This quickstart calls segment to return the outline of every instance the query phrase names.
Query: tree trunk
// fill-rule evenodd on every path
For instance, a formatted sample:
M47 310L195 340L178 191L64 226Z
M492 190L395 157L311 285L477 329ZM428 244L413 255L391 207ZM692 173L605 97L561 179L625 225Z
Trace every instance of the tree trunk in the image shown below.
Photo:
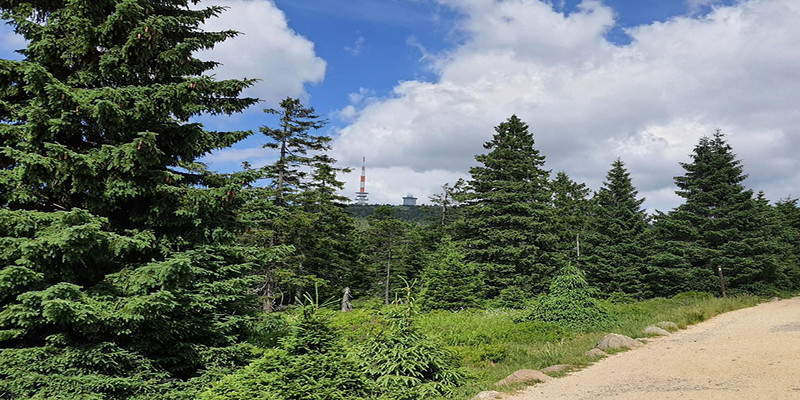
M726 292L724 278L722 268L721 266L717 266L717 268L722 297L725 298L726 296Z
M267 279L265 283L263 292L264 296L262 303L262 312L269 313L274 311L275 289L274 274L274 270L267 271Z
M353 310L353 306L350 302L351 296L350 289L351 288L347 287L344 290L344 292L341 305L341 311L344 312L348 312Z

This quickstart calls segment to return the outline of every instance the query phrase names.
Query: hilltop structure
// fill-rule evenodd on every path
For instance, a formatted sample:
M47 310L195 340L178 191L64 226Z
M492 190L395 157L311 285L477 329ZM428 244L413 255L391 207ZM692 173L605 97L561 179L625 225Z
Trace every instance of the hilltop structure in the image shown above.
M367 205L368 199L368 192L365 191L365 157L362 157L362 165L360 183L360 188L359 192L356 192L355 201L355 205Z

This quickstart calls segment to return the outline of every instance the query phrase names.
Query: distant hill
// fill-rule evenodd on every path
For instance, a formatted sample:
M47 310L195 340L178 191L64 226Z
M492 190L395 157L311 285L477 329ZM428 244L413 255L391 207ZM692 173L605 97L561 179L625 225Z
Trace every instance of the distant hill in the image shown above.
M436 208L432 206L422 205L412 206L390 205L395 211L395 217L403 221L411 223L424 224L431 223L436 217ZM357 218L362 219L367 217L373 214L376 208L382 206L377 204L370 205L349 205L346 210Z

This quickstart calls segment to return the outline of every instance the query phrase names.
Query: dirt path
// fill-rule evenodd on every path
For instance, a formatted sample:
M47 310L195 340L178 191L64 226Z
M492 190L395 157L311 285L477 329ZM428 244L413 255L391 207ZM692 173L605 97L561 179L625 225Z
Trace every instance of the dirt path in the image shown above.
M800 297L769 303L720 315L710 320L669 336L650 340L644 347L610 356L585 369L552 381L527 388L508 399L519 400L595 399L648 400L675 399L746 399L800 399Z

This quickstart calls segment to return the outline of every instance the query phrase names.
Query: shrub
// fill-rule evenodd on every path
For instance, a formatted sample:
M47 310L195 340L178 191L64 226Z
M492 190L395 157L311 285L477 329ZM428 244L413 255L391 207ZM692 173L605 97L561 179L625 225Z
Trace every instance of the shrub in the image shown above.
M465 376L456 357L439 343L432 340L416 328L413 323L414 307L409 295L408 301L402 305L395 303L394 307L384 310L385 325L378 334L356 349L363 369L369 377L375 380L381 399L404 400L418 400L449 396L455 388L464 383Z
M354 361L350 359L341 346L338 334L331 328L327 318L315 306L304 306L298 324L292 333L280 340L280 348L267 350L261 358L236 372L221 379L201 396L200 400L247 400L254 399L277 400L305 400L309 399L348 400L367 398L371 392L371 385Z
M547 294L540 297L538 303L532 308L528 318L535 321L550 322L577 331L588 331L608 326L610 319L608 311L590 296L590 290L582 272L573 266L567 266L562 270L561 274L554 279Z
M463 252L450 239L445 239L440 248L433 256L423 271L421 277L424 286L420 295L420 303L423 308L428 309L455 310L478 307L482 298L483 284L474 264L465 262Z

